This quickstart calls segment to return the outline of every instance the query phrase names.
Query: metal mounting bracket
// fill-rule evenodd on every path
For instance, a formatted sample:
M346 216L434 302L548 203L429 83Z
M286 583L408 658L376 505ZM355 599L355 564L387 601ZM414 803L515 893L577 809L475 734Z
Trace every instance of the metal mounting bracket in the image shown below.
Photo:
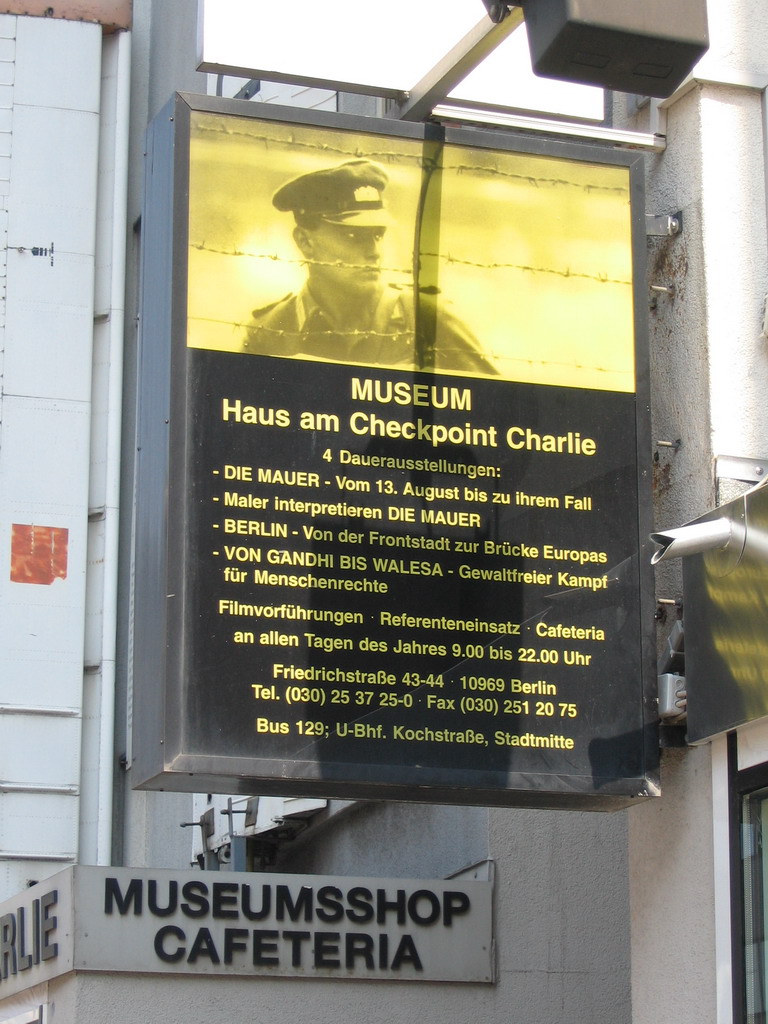
M649 236L660 237L673 237L682 233L683 226L682 211L668 215L646 215L646 234Z
M717 456L715 464L715 476L717 480L724 479L738 480L745 483L754 484L760 483L768 478L768 460L729 456Z
M658 676L659 716L662 722L677 721L685 718L687 714L687 693L685 676L674 673L663 673Z

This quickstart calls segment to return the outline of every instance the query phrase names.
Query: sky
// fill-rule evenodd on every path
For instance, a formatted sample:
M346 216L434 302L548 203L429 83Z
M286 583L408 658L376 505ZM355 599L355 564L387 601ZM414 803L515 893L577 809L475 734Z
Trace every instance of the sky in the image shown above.
M252 73L252 77L269 79L269 72L361 84L386 91L409 91L471 28L488 17L482 0L440 0L439 4L409 0L387 0L387 4L363 4L356 0L296 0L279 4L269 0L202 0L201 55L205 65L227 66ZM476 102L599 121L603 118L603 90L537 78L531 71L524 29L513 32L450 96L456 101Z

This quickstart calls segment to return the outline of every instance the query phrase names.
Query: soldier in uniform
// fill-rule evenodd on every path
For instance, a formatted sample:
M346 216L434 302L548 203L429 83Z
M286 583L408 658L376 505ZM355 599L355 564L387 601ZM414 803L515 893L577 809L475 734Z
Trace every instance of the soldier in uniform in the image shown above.
M280 211L294 213L293 238L307 265L307 279L301 290L267 306L254 310L243 340L243 352L405 368L445 370L487 375L497 372L470 331L457 318L439 308L434 296L420 294L416 304L412 293L381 281L381 243L390 219L382 198L389 177L382 166L363 158L293 178L275 193L272 204Z

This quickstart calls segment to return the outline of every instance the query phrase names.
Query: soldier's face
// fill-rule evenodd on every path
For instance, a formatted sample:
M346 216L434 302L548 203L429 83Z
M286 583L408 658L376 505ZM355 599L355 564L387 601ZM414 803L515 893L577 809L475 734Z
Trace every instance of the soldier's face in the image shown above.
M358 227L323 222L314 230L297 228L295 234L296 242L307 260L310 278L330 288L336 288L346 292L353 291L360 294L373 293L377 290L381 271L381 244L385 231L384 227Z

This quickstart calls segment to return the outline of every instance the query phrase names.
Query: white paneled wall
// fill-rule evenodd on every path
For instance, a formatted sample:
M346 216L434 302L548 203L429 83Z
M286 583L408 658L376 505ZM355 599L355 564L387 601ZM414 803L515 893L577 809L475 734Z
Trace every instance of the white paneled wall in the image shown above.
M77 858L78 836L90 439L96 213L102 38L100 25L2 14L0 20L0 260L3 288L0 310L0 688L0 899Z

